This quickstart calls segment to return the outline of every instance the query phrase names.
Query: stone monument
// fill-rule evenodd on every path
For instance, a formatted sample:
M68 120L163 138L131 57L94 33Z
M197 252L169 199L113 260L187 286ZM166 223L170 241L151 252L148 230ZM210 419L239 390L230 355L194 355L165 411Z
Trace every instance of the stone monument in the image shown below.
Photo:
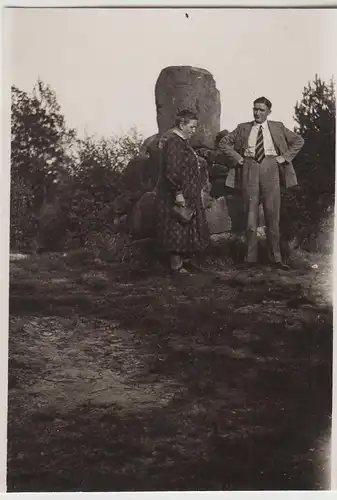
M177 112L183 109L189 109L198 115L199 123L197 133L193 139L192 146L205 146L210 148L214 147L216 137L220 130L220 121L221 109L220 94L218 90L214 79L211 73L204 69L188 66L170 66L162 70L156 83L155 90L158 129L160 134L173 126Z

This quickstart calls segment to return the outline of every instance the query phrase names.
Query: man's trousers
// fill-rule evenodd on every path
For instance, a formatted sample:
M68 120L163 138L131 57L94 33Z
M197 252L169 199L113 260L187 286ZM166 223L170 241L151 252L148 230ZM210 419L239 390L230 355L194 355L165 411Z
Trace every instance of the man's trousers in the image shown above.
M257 163L253 158L245 158L242 170L242 191L245 215L246 219L246 230L247 250L245 262L256 262L258 257L258 249L257 232L259 217L259 204L261 200L263 206L268 244L269 257L272 262L281 262L279 226L280 222L280 201L281 197L280 190L279 168L275 157L267 155L261 163Z

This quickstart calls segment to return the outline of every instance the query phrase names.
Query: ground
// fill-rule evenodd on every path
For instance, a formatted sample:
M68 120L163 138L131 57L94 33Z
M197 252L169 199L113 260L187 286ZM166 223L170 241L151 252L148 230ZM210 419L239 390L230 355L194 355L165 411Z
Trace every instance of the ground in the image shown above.
M203 274L173 278L158 268L131 268L127 265L49 254L11 261L9 351L8 451L8 492L56 491L320 489L329 488L328 456L331 415L332 314L331 295L331 269L329 259L314 255L305 257L309 266L288 272L264 268L246 271L227 261L209 260Z

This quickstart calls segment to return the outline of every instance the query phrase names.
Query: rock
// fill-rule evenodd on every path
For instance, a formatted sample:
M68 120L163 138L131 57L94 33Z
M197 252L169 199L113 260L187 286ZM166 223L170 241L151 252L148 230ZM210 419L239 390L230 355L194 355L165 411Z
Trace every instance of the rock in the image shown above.
M227 193L226 195L213 200L210 207L206 211L206 215L211 235L226 233L230 232L235 233L243 233L245 230L245 218L243 208L242 200L239 194L235 193ZM257 230L258 238L261 239L266 239L266 232L262 205L259 206L259 226Z
M155 236L156 207L156 195L154 191L149 191L142 196L140 200L136 203L131 214L130 227L133 238L137 239L150 238Z
M230 231L237 232L242 232L244 229L244 216L242 204L240 197L236 195L227 195L214 200L210 208L206 210L206 215L211 235L212 234L218 234Z
M140 154L143 154L148 155L149 153L149 151L158 140L159 135L160 134L156 133L145 139L140 149Z
M215 141L215 147L217 148L222 138L226 136L230 133L227 129L223 129L225 130L221 130L217 135Z
M117 187L123 193L127 192L138 193L142 193L151 188L151 170L148 157L142 155L131 160L126 167Z
M212 203L211 207L206 210L206 216L209 228L211 234L215 234L224 233L231 230L232 223L229 214L227 201L225 197L220 197Z
M266 232L266 227L260 225L257 229L257 235L258 239L265 239L267 237Z
M162 70L156 83L155 94L157 113L157 121L160 134L174 126L175 117L178 111L184 109L189 109L197 114L199 119L199 125L197 133L193 140L192 144L195 146L201 145L212 148L214 147L216 137L220 130L220 119L221 109L220 94L216 87L215 81L211 73L204 69L187 66L171 66Z
M118 184L117 189L120 194L116 197L111 206L111 218L114 220L113 225L114 230L123 230L127 232L131 229L133 214L136 209L136 215L139 211L136 206L140 201L145 193L152 191L156 185L158 174L158 162L150 156L146 156L143 154L138 157L130 161L125 170Z

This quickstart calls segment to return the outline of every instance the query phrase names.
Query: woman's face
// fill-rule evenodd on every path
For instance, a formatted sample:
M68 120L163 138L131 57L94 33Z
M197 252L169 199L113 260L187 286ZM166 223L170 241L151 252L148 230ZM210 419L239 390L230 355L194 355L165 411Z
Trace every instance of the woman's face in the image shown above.
M186 139L190 139L196 132L198 122L196 121L198 120L188 120L190 121L186 124L182 122L180 126L180 129L183 134L186 138Z

